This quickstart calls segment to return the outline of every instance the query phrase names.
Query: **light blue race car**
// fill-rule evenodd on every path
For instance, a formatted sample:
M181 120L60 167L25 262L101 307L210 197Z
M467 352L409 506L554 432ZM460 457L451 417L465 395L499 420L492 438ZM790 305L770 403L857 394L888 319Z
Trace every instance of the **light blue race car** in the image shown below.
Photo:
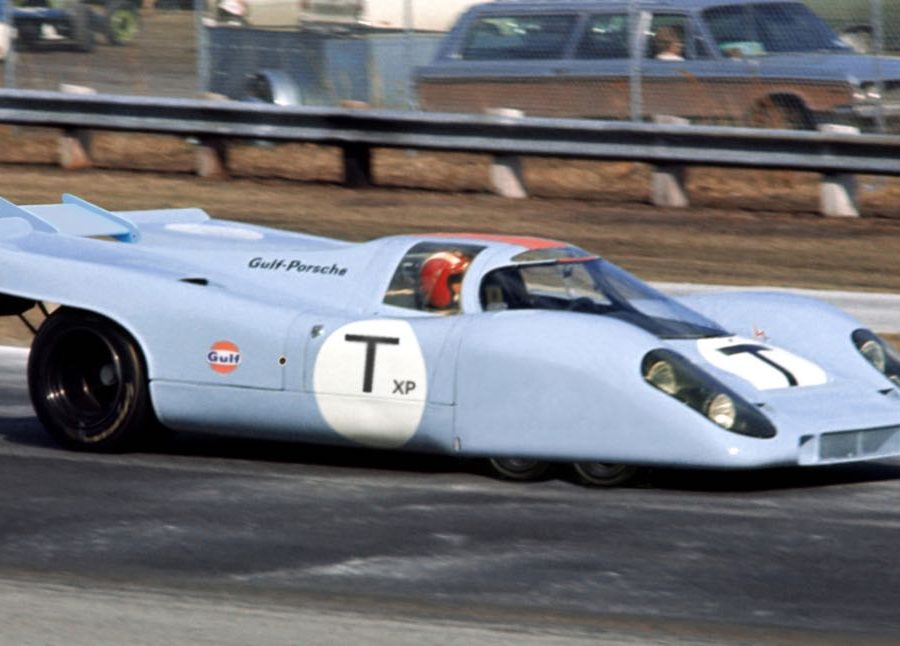
M167 428L487 458L503 477L526 480L545 476L550 465L571 464L582 481L598 486L622 483L641 466L657 465L733 469L864 461L900 455L900 359L888 345L849 316L821 302L789 295L752 292L670 299L601 257L564 243L536 238L464 234L394 236L358 244L213 219L199 209L111 212L66 194L61 204L20 206L0 200L0 315L22 315L36 305L51 312L35 334L28 363L29 390L37 416L49 433L66 447L102 451L125 450Z

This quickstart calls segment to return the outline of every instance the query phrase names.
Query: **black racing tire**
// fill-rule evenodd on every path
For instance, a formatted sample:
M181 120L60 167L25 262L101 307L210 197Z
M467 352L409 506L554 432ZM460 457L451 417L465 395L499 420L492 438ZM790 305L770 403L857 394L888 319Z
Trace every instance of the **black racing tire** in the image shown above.
M596 487L615 487L626 483L633 479L638 472L638 467L624 464L616 464L597 462L578 462L573 464L573 468L578 479L584 485Z
M492 458L489 461L491 467L495 473L505 479L522 482L542 479L549 472L551 467L550 463L537 460L514 458Z
M105 36L110 45L118 46L130 44L137 36L140 31L140 16L134 4L126 0L114 0L107 5L106 14Z
M34 339L28 361L28 383L32 404L39 420L49 434L60 444L70 449L100 452L119 452L135 448L145 440L157 425L151 404L145 360L138 345L128 333L110 320L85 311L62 308L47 317Z

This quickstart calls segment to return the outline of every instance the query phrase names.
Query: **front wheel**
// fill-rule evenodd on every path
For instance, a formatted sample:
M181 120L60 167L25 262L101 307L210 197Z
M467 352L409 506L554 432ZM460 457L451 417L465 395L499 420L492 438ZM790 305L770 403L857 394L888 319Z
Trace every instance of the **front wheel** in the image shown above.
M67 448L103 452L119 451L131 448L146 437L155 421L150 400L145 362L138 346L128 333L111 321L90 313L62 308L53 313L40 328L33 342L28 363L28 381L31 400L39 421L53 438Z
M637 467L631 465L594 462L578 462L573 464L574 471L582 484L599 487L611 487L623 484L634 478L638 471Z

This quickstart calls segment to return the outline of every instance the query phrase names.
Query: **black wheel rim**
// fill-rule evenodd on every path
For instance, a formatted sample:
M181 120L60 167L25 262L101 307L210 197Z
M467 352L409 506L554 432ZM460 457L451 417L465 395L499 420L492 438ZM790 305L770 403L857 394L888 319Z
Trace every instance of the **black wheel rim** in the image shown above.
M132 389L125 365L118 349L108 338L89 329L73 329L59 336L48 350L45 371L45 397L47 411L65 432L80 442L99 442L115 430L117 421L124 413Z

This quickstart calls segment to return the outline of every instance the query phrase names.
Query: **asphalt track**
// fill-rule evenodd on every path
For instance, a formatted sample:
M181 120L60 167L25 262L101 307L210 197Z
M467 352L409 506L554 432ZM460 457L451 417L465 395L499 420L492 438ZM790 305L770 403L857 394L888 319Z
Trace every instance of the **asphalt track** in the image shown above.
M24 385L22 350L2 350L0 362L0 642L53 644L258 643L536 644L735 643L900 643L900 586L896 538L900 529L900 462L744 473L654 471L633 487L607 491L580 488L566 476L525 486L485 476L479 464L443 458L183 435L156 452L109 456L66 452L50 443L31 414Z

